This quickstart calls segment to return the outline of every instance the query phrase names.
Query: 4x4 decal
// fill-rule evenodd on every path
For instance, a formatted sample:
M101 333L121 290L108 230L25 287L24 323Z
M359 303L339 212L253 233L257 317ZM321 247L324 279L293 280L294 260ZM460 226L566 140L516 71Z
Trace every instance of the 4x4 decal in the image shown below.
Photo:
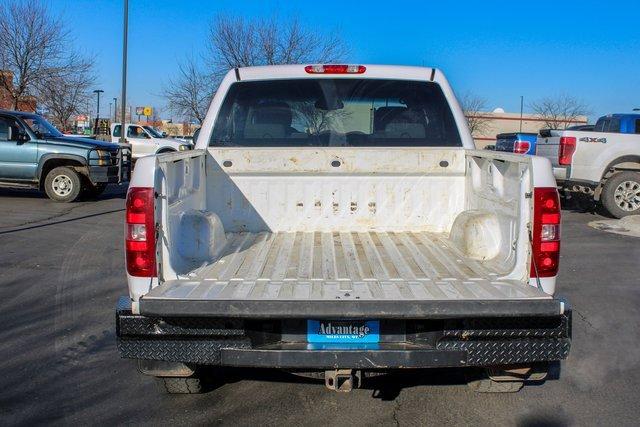
M599 137L582 137L578 140L582 142L595 143L607 143L607 138L603 137L597 138Z

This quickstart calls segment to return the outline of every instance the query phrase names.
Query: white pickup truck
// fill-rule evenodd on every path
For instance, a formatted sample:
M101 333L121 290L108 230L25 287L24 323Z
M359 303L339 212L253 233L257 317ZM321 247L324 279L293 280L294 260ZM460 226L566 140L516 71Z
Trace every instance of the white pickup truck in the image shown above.
M173 152L192 150L193 144L189 142L167 137L151 126L131 123L126 123L126 142L131 145L132 157L135 160L143 156ZM114 144L120 142L121 130L121 123L111 123L111 140Z
M640 133L601 132L600 122L607 120L610 116L605 116L599 120L595 131L543 130L537 140L537 155L548 158L552 162L554 174L560 187L568 191L586 193L593 197L595 201L600 201L610 214L618 218L640 214Z
M434 68L369 65L291 65L233 69L223 80L211 104L194 151L140 158L134 171L126 203L125 245L129 292L117 305L117 333L120 356L138 360L141 372L158 377L170 393L202 392L208 366L276 368L323 375L327 388L346 392L370 375L393 369L454 367L467 368L471 385L480 391L518 391L526 381L544 379L548 363L566 358L570 349L571 313L568 304L554 297L560 245L560 201L548 159L475 149L461 108L443 74Z

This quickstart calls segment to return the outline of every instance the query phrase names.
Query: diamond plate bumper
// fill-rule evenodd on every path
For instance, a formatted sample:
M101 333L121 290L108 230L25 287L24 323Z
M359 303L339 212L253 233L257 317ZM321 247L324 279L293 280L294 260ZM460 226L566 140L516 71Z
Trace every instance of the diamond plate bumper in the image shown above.
M571 337L571 311L551 317L473 318L445 319L441 320L405 319L386 320L381 323L382 342L373 346L330 347L314 348L307 344L303 321L268 319L234 319L178 317L172 318L149 317L131 314L127 298L120 300L116 312L118 347L121 357L126 358L208 365L287 368L303 368L332 369L342 368L363 369L420 368L478 366L495 366L561 360L568 356Z

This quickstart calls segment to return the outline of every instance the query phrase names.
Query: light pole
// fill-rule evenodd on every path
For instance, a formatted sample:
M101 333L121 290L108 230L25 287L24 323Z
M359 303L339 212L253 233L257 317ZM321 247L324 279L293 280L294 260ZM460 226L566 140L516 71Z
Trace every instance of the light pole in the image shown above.
M121 117L122 121L121 125L120 142L122 144L126 143L125 137L126 133L124 129L126 120L125 121L126 111L126 89L127 67L127 54L128 32L128 0L124 0L123 21L123 49L122 72L122 82L121 105Z
M115 97L113 98L114 104L114 122L117 122L117 97Z
M100 94L104 92L104 91L100 89L97 89L92 92L97 94L97 107L96 118L94 128L94 133L96 133L97 132L98 122L100 114Z
M112 104L110 101L109 106L109 121L111 118Z
M523 101L524 97L522 96L521 95L520 112L520 132L522 132L522 128L523 114Z

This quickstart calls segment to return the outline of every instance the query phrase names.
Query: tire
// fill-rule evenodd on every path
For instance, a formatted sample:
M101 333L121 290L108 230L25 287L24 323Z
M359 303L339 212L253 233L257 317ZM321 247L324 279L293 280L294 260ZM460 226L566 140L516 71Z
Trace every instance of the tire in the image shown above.
M170 394L198 394L206 392L202 378L197 377L189 377L185 378L175 377L162 377L157 379L166 392Z
M48 197L53 201L67 203L75 201L80 195L82 187L82 182L79 174L73 169L69 167L61 166L63 167L57 167L48 172L45 178L44 189Z
M484 378L468 382L469 387L476 392L481 393L513 393L517 392L522 389L524 383L521 381L495 381L488 378Z
M515 379L512 381L497 381L493 380L489 377L490 369L478 369L466 372L467 384L469 388L479 393L513 393L517 392L524 386L524 380Z
M626 216L640 214L640 172L625 171L613 175L605 182L602 193L602 203L606 210L613 216L617 218L622 218Z
M87 183L86 187L84 189L84 195L87 197L92 198L96 198L102 194L106 189L108 184L106 183L99 183L95 184Z

